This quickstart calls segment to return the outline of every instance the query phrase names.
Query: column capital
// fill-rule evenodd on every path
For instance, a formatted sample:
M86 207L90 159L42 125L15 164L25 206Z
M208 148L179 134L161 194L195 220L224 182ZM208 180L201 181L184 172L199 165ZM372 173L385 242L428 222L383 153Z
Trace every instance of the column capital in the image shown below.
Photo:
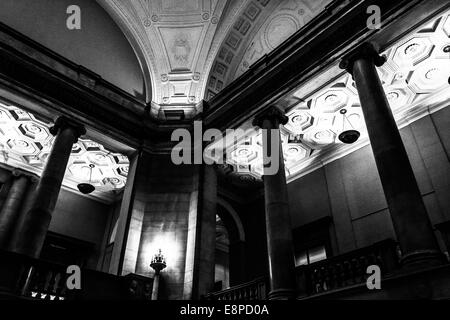
M359 47L355 50L342 59L339 65L340 69L344 69L348 72L353 75L353 66L355 61L360 59L364 59L369 60L373 62L375 66L379 67L383 65L387 60L385 56L379 54L379 49L378 45L372 42L365 42Z
M31 180L29 181L35 182L39 180L39 178L37 175L30 172L28 172L18 168L14 168L12 172L12 176L15 178L18 178L23 176L29 179Z
M12 171L12 176L17 178L18 177L23 176L27 176L28 174L24 171L20 169L16 168Z
M72 128L75 132L77 140L81 135L82 135L86 134L86 130L84 126L64 116L59 116L61 117L58 117L54 124L49 130L52 135L56 136L59 131L66 128Z
M285 125L288 121L288 117L286 116L284 111L280 108L276 106L272 106L270 107L260 114L256 116L252 123L255 126L259 126L257 127L263 128L263 123L265 120L269 120L273 125L276 130L280 124ZM269 128L264 128L267 129Z

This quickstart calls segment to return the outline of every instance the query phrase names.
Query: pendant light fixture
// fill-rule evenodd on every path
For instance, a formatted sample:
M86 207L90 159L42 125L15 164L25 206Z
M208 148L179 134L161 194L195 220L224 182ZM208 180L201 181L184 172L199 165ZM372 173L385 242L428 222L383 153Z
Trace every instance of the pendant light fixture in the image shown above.
M342 142L347 144L351 144L357 141L360 136L360 132L354 129L353 125L351 123L348 119L347 114L346 116L347 110L343 109L339 111L341 112L339 113L343 115L343 130L341 134L339 134L338 139ZM346 121L350 125L351 129L347 130L345 130L345 123Z
M89 166L90 168L90 172L89 183L81 183L77 185L78 190L82 193L84 194L88 194L92 193L95 189L95 187L91 184L92 174L93 169L95 166L94 164L90 164Z

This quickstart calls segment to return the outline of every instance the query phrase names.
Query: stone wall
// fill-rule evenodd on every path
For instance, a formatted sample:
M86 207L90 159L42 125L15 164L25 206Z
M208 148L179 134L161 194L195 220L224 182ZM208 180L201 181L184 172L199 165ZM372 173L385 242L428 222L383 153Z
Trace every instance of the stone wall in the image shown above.
M138 97L145 97L143 74L135 54L127 39L116 24L96 1L86 0L79 0L75 2L70 0L48 0L44 1L22 0L2 0L0 4L0 22L5 24L75 63L93 71L109 82ZM81 30L69 30L66 25L66 21L69 16L66 11L70 5L79 5L81 12Z
M332 240L334 254L338 254L369 245L386 238L395 238L395 236L388 209L370 145L328 164L323 167L288 184L289 197L293 228L307 224L326 216L332 216L336 238ZM450 145L450 108L445 108L431 115L422 118L400 130L407 151L430 218L433 225L450 219L450 165L449 161Z
M396 238L370 144L342 158L329 163L318 169L288 184L289 201L293 229L309 224L325 217L331 217L330 236L332 254L337 255L370 245L387 238ZM430 218L433 225L450 220L450 164L449 160L450 148L450 108L446 108L420 119L400 130L407 151ZM246 281L268 274L267 253L264 214L264 198L262 196L245 204L228 199L239 214L245 230L245 249ZM443 251L447 250L444 246L440 232L435 232Z
M127 249L125 257L123 274L132 272L147 276L153 276L153 271L149 265L152 257L160 248L167 259L167 267L163 272L160 288L160 299L181 299L183 295L189 220L189 214L191 210L196 210L196 203L192 203L192 196L196 193L195 178L195 167L182 165L178 166L173 165L169 155L152 155L144 153L138 164L135 180L135 193L132 210L132 216L128 238Z

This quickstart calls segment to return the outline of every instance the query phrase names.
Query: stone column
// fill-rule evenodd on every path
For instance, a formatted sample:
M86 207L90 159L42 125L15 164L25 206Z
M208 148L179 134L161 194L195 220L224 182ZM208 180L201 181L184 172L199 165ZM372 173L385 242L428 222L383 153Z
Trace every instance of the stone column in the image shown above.
M443 257L440 251L419 189L396 123L384 92L376 68L384 64L386 59L378 54L377 48L372 44L366 43L356 52L341 62L340 66L352 74L355 81L371 145L396 234L402 253L402 265L410 267L421 265L433 265L442 263Z
M200 199L198 211L201 215L197 217L198 224L197 233L197 239L195 248L196 252L196 257L194 279L197 278L193 285L193 297L197 299L213 290L214 284L215 261L216 235L217 191L217 179L215 165L202 165L200 176Z
M269 171L270 164L264 164L264 174L263 178L264 182L266 226L271 290L269 294L269 299L274 300L295 298L295 271L291 220L289 210L287 188L281 138L279 130L279 124L286 124L288 120L283 111L276 107L272 107L264 113L256 118L252 124L259 127L267 132L267 141L263 141L263 151L265 155L269 155L273 152L277 153L279 165L278 170L275 174ZM271 145L274 142L278 145L278 150L271 150ZM272 139L278 139L273 142Z
M139 227L136 227L136 223L133 218L133 212L136 189L136 174L139 162L142 157L142 151L141 148L128 158L130 162L129 167L126 184L124 189L120 209L120 213L117 221L118 225L114 242L109 268L109 273L120 275L124 275L128 273L134 273L136 263L138 247L138 241L136 238L141 236L141 231Z
M68 162L71 152L73 144L77 142L78 138L86 132L84 127L72 122L64 117L59 117L49 132L56 136L38 185L36 189L35 196L32 206L24 218L20 227L21 236L16 241L13 245L14 251L31 257L38 258L40 254L57 200Z
M26 193L28 185L28 181L29 177L23 172L21 170L15 169L12 173L12 177L13 181L9 191L5 202L0 213L0 249L6 250L14 229L14 227L18 220L20 213L20 209L24 201L24 197Z
M185 274L184 293L184 299L200 299L202 296L212 292L214 285L216 234L217 182L216 170L214 165L202 165L199 169L198 194L197 199L193 199L193 207L189 214L189 218Z

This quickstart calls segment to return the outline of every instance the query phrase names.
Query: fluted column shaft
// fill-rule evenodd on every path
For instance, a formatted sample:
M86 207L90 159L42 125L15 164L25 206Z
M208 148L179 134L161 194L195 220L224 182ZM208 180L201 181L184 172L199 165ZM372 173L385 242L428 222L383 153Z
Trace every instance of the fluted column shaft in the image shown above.
M7 198L0 212L0 249L6 250L10 240L14 227L18 219L20 213L20 209L24 200L24 197L27 190L28 182L29 177L25 173L15 169L12 173L12 177L13 181L7 196Z
M263 151L265 155L270 155L274 152L278 155L277 159L279 163L277 173L269 172L268 167L274 164L264 164L264 183L267 242L271 290L269 294L269 299L290 299L295 297L295 271L291 220L289 209L288 197L283 154L282 149L281 137L279 131L279 125L287 123L287 118L281 110L275 107L271 107L270 109L255 119L254 124L267 132L267 140L263 139ZM270 150L273 143L272 139L277 139L278 150ZM272 130L277 130L275 135L270 134Z
M418 186L406 151L375 66L381 66L385 61L384 57L379 56L377 48L372 44L366 44L352 56L342 62L341 67L347 69L354 77L367 129L380 178L389 208L392 221L402 253L402 264L412 267L420 263L431 264L441 263L442 257Z
M13 245L13 250L22 254L37 258L40 254L57 200L73 145L78 140L79 136L85 133L85 128L63 117L59 117L51 129L51 133L56 136L38 185L36 189L36 194L31 207L24 218L20 227L21 235Z

